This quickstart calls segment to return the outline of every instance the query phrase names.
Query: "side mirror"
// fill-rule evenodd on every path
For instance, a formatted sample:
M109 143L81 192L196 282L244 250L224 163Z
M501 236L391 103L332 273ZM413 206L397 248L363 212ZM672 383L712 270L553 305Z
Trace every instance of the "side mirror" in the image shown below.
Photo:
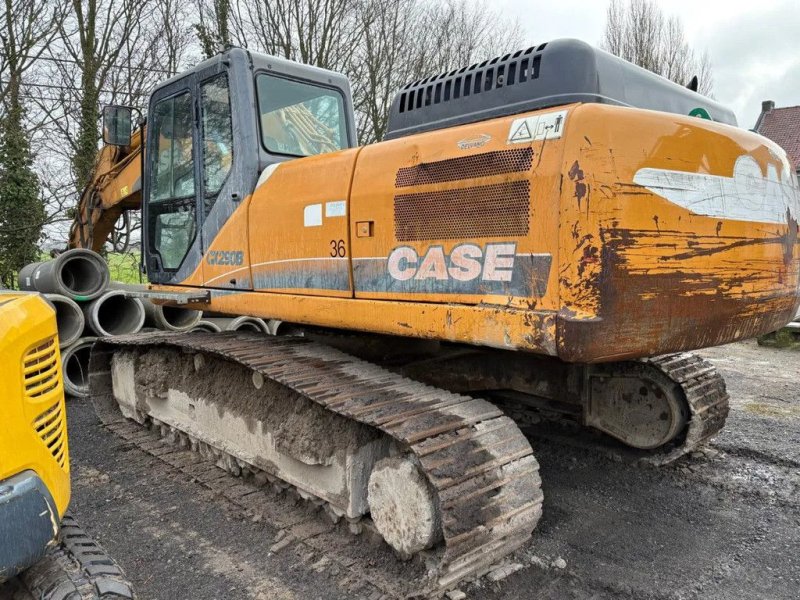
M132 128L132 108L123 106L108 105L103 108L103 140L106 144L118 146L129 146L131 142Z

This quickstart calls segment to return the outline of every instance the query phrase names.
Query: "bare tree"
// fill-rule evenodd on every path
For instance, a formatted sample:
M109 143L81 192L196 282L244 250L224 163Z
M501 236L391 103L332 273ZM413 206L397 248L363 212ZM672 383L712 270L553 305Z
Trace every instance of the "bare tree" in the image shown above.
M352 54L359 46L361 33L358 26L359 9L363 0L238 0L232 22L236 43L278 56L329 69L344 70Z
M607 10L606 26L602 45L604 49L637 65L652 71L682 85L687 85L694 75L698 77L700 93L711 96L713 89L713 79L710 60L706 51L699 56L690 47L686 40L682 22L677 16L666 17L657 3L652 0L611 0Z
M153 18L154 28L152 37L155 42L160 44L160 53L159 66L170 75L178 73L180 69L185 67L188 51L192 42L190 8L186 0L161 0L156 4L156 8Z
M47 202L47 227L45 231L54 246L65 242L67 234L66 224L71 221L79 194L93 174L100 135L100 109L103 104L113 103L130 105L144 112L147 99L154 85L170 77L186 66L193 37L189 7L186 0L93 0L86 2L68 0L70 12L57 37L39 59L40 64L36 82L39 92L35 97L35 112L43 127L31 138L36 151L36 166ZM138 215L133 215L132 229L138 228Z
M3 0L0 9L0 21L2 21L2 34L0 34L0 103L3 103L9 93L19 93L23 77L37 62L57 33L65 15L65 5L63 0L55 2L51 0Z
M76 104L77 118L73 129L68 122L61 129L71 149L73 174L78 188L83 189L90 179L94 166L99 131L100 95L113 69L128 58L128 51L141 32L143 13L150 0L71 0L71 13L60 29L60 38L52 49L66 59L56 62L60 83L71 103Z
M195 4L197 11L198 21L194 26L205 57L210 57L222 51L231 45L230 26L231 0L196 0Z
M397 89L409 81L489 58L520 46L522 38L519 28L483 4L456 0L235 0L231 4L230 18L231 38L235 44L347 74L352 83L359 136L362 142L371 142L383 137L392 100Z
M41 55L57 33L64 16L64 3L45 0L3 0L0 10L0 280L6 285L13 285L16 271L26 264L37 259L38 243L46 217L39 179L33 169L33 153L31 149L31 138L36 128L26 120L28 87L24 78L32 73Z
M464 0L447 0L436 2L421 2L417 0L373 0L362 5L363 43L348 71L355 88L355 100L361 142L379 141L384 136L392 101L397 90L407 83L431 75L452 70L521 48L523 44L523 36L519 27L482 3L468 2Z

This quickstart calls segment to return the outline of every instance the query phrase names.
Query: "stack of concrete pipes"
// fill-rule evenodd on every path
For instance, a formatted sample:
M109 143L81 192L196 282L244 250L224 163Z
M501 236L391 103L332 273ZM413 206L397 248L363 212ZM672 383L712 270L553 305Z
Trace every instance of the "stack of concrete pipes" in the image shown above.
M276 333L272 328L274 321L266 321L259 318L244 316L233 317L214 313L204 314L202 319L192 328L192 331L217 332L228 331L250 331L259 333L272 334Z
M175 331L189 331L201 320L201 311L158 306L143 298L135 297L131 292L145 286L132 287L110 281L108 266L101 256L89 250L72 249L51 260L28 265L19 272L20 289L41 292L55 309L62 357L64 386L67 394L74 396L87 396L89 392L88 364L92 343L99 337L137 333L144 327Z

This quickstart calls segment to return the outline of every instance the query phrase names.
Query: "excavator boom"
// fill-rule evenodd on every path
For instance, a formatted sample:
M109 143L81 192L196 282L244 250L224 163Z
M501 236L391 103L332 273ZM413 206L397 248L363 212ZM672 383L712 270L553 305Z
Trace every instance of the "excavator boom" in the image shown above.
M129 146L106 145L99 151L92 179L81 194L69 234L68 248L85 248L99 253L108 240L117 248L128 242L130 220L124 216L126 211L138 211L141 207L142 140L146 135L146 127L142 126L132 134Z

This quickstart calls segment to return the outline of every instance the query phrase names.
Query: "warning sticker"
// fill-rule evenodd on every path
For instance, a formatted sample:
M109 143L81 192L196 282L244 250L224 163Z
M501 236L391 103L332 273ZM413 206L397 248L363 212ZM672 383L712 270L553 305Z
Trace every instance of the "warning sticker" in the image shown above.
M508 133L507 143L512 144L553 139L562 137L568 111L564 110L516 119L513 121Z
M513 143L517 143L527 141L531 141L533 138L531 127L532 125L535 131L535 127L538 117L532 117L534 118L519 119L514 121L509 134L508 142Z

